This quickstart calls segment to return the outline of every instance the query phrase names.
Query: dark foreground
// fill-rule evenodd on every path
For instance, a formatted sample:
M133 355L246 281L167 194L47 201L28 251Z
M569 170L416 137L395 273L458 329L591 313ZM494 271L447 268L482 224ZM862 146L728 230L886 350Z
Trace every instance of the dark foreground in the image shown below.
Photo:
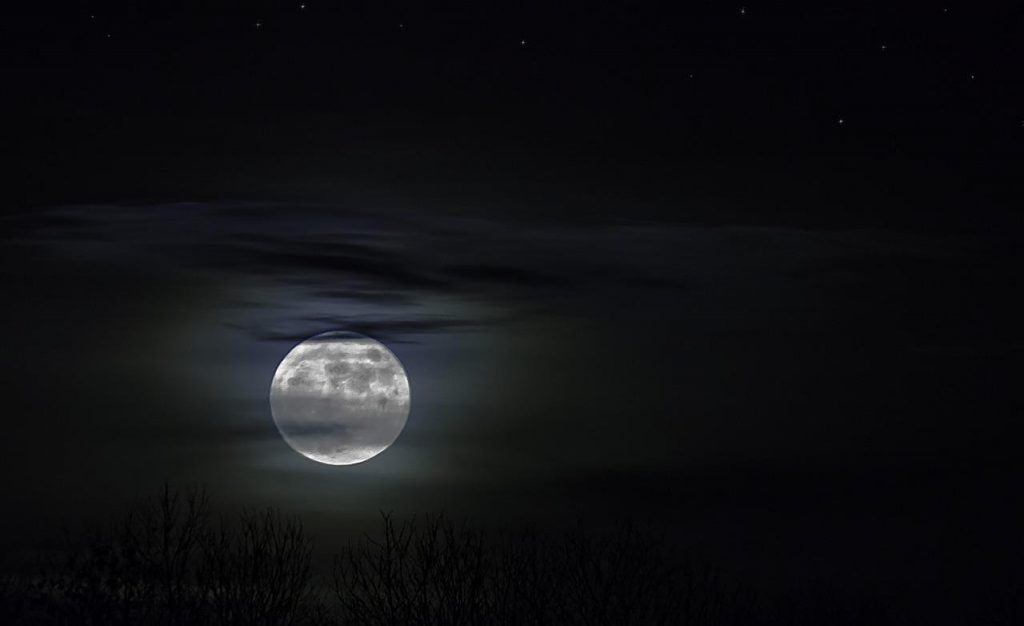
M0 588L0 621L6 624L244 624L515 625L542 624L821 625L918 623L879 599L851 599L838 590L822 589L770 598L719 572L710 562L672 551L655 532L628 524L607 532L590 532L583 523L567 533L491 533L437 514L399 522L384 514L378 532L353 541L336 555L328 572L314 567L314 545L299 521L269 509L228 518L213 514L204 490L178 492L165 488L156 496L144 501L106 528L75 539L68 549L19 564L9 560ZM948 617L951 624L1022 624L1022 587L1010 584L964 615Z

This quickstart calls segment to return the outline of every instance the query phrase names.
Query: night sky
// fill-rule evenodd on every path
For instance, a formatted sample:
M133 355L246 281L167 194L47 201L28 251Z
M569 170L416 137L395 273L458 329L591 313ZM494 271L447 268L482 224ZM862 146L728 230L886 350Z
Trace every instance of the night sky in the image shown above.
M465 2L254 2L236 5L185 2L58 2L6 7L0 20L0 108L3 113L0 266L3 409L0 545L12 550L94 522L162 483L203 483L230 507L273 506L302 516L324 545L343 540L384 510L407 514L444 510L502 528L561 527L583 517L599 525L629 518L650 522L744 578L785 589L824 584L886 600L909 615L945 618L1022 573L1022 326L1020 245L1024 228L1024 8L1018 3ZM392 448L361 465L335 468L310 462L285 445L271 418L267 396L276 365L296 342L326 330L353 330L383 341L405 364L414 398L407 426Z

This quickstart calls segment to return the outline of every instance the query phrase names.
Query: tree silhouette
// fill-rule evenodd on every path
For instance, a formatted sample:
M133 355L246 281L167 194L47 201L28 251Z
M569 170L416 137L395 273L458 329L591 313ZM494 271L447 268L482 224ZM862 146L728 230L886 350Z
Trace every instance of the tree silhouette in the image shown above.
M492 598L488 597L489 556L480 533L464 526L458 527L442 516L429 516L397 525L390 515L384 515L381 538L369 538L353 543L335 560L334 587L344 623L376 625L391 624L427 625L434 624L483 624L492 613Z
M301 623L309 608L311 582L310 569L311 545L298 521L285 519L271 510L242 514L235 525L222 519L215 528L210 522L208 495L201 488L179 492L164 486L157 496L141 501L117 524L89 536L85 542L68 552L60 562L45 568L29 593L32 607L22 619L28 623L119 625L155 624L170 626L198 624L284 625Z
M558 534L533 532L495 533L440 515L424 515L400 522L384 514L378 531L350 542L335 558L330 577L317 583L312 566L313 545L299 521L268 509L214 518L204 489L176 491L166 486L155 495L138 503L116 523L88 535L56 559L41 560L30 573L10 568L0 578L0 620L3 624L210 626L537 626L553 624L571 626L786 626L896 623L883 605L850 600L836 590L812 589L766 610L766 605L704 560L678 555L658 534L638 525L622 525L609 532L591 532L583 523ZM1008 624L1020 622L1019 578L1005 590L995 591L972 624Z
M196 578L197 586L204 591L205 609L215 624L290 624L298 622L303 608L312 601L310 583L311 577L310 566L312 543L305 537L301 524L296 520L285 519L270 509L242 515L236 528L222 520L218 528L205 533L201 546L201 555Z
M428 516L398 524L388 515L383 516L380 536L354 542L335 560L334 589L344 624L406 624L426 626L476 624L515 625L553 624L588 625L673 624L700 625L741 623L746 598L720 580L711 567L693 562L673 563L663 542L631 525L601 536L589 534L582 526L555 539L546 539L532 532L488 538L482 532L440 516Z

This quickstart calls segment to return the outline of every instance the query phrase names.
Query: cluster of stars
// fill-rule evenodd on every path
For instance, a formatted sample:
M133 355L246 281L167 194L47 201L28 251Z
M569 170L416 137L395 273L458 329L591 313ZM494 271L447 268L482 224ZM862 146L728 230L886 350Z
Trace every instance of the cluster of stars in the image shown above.
M747 17L749 10L745 4L738 7L737 12L740 17ZM835 118L835 123L839 126L844 126L847 122L846 116L839 116ZM883 42L878 44L878 49L882 52L887 52L889 49L889 43ZM264 23L262 19L258 19L254 23L255 30L263 30ZM523 48L527 46L527 39L522 38L518 40L518 47ZM304 2L297 4L299 11L306 11L308 5ZM976 73L972 72L968 74L968 80L973 81L977 79ZM406 23L397 23L397 28L402 31L406 30ZM944 6L941 10L941 14L948 14L950 9ZM695 78L694 72L689 72L686 77L691 80ZM89 19L93 21L97 20L96 14L89 14ZM105 32L105 38L110 39L113 35L109 32ZM1020 126L1024 127L1024 121L1022 121Z

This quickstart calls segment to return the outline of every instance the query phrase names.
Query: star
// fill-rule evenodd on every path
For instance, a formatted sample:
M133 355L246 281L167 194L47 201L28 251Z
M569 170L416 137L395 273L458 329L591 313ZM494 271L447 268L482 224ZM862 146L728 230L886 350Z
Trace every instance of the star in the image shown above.
M303 9L303 11L306 7L306 5L304 4L300 4L300 9Z
M881 44L880 48L882 51L886 51L887 49L887 45L885 44Z
M971 73L969 76L970 79L973 80L977 77L976 76L974 73Z
M838 125L844 125L845 121L844 118L840 117L837 121Z
M255 27L258 29L262 27L262 23L258 21L255 23Z
M747 12L747 10L745 6L741 7L740 6L739 12L741 16L745 16Z
M524 39L519 42L521 47L526 45L526 40Z

